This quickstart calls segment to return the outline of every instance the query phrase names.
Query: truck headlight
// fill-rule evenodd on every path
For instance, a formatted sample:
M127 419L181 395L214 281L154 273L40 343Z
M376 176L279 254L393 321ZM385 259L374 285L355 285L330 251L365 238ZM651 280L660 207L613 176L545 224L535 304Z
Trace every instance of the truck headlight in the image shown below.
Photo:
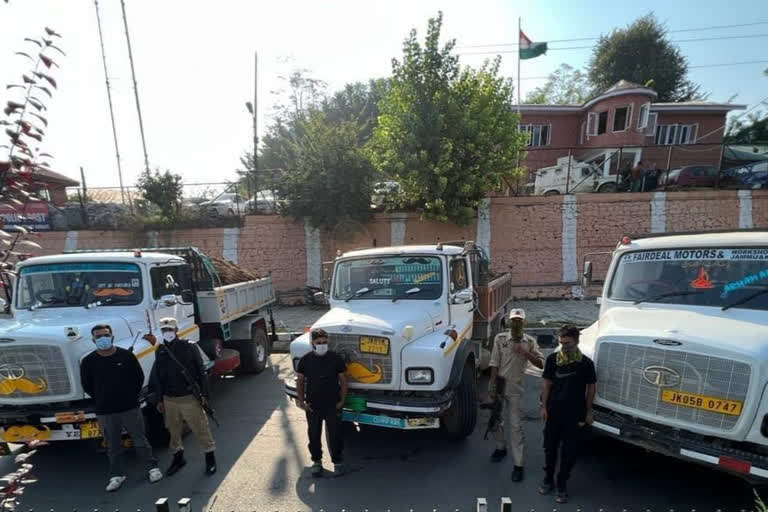
M430 368L408 368L406 371L406 382L411 385L431 385L434 381L434 371Z

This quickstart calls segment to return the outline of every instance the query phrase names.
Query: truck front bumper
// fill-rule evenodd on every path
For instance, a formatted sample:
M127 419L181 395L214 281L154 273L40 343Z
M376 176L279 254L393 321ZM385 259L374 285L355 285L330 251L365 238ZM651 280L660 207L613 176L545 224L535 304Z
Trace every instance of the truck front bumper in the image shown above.
M355 423L406 430L421 429L432 429L440 427L440 415L450 407L453 397L453 393L448 391L421 394L420 396L406 396L398 394L371 392L355 389L350 389L349 396L365 401L365 406L363 410L354 410L345 408L342 412L342 420ZM297 397L295 380L287 380L285 386L286 395L294 401Z
M645 421L595 405L592 429L620 440L660 454L688 460L734 474L752 481L765 481L768 477L768 455L764 455L768 450L758 450L756 445L748 443L737 443L715 438L708 438L687 431L664 426Z
M44 407L0 407L0 443L23 443L36 440L43 441L52 441L75 440L101 437L100 431L94 410L90 400L82 403L74 403L67 407L56 408ZM0 454L4 451L0 446Z

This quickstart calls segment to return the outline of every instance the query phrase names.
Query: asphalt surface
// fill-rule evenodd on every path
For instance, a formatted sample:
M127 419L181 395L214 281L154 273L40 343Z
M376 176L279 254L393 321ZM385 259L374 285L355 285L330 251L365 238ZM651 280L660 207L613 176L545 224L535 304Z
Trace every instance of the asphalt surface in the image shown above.
M349 473L342 477L310 478L304 415L283 395L282 380L291 372L288 354L274 354L269 368L261 375L220 379L214 386L214 404L223 426L213 429L217 440L218 473L212 477L203 475L203 459L191 434L185 438L188 465L178 473L155 484L147 483L144 464L129 452L124 457L129 479L117 493L106 493L106 457L96 451L93 441L65 442L44 447L32 459L38 481L27 486L18 510L138 510L152 510L155 499L166 496L173 502L189 496L195 510L222 512L239 511L337 511L390 510L395 511L474 510L477 496L487 498L490 510L497 510L501 496L511 497L514 510L644 510L732 510L751 509L752 487L735 477L656 455L603 438L591 439L584 444L585 453L570 482L571 502L556 507L552 498L537 494L543 462L541 426L536 407L539 381L528 376L526 401L528 458L526 480L520 484L510 482L511 460L494 465L488 461L494 442L482 440L488 413L481 410L480 422L470 438L462 442L448 441L437 431L407 432L347 425L345 455ZM8 457L0 461L0 475L14 468ZM163 469L170 461L165 449L158 453ZM479 390L488 388L482 381Z

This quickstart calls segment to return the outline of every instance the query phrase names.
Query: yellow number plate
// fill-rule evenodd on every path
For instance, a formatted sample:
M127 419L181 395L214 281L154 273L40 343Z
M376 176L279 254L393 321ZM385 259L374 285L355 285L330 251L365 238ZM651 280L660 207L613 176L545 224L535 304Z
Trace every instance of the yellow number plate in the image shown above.
M734 400L729 400L701 395L671 390L663 390L661 398L663 402L720 413L737 416L742 413L743 402Z
M88 422L80 425L80 438L83 439L98 438L102 436L98 422Z
M376 337L362 336L360 339L360 352L367 353L386 355L389 353L389 340L385 338Z

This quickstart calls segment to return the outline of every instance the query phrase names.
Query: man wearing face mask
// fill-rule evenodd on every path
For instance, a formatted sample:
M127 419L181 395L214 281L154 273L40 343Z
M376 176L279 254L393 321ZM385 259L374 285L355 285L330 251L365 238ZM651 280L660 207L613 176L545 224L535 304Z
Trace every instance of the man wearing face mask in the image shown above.
M544 422L545 478L540 488L540 494L547 494L557 487L556 503L566 503L568 499L567 481L575 464L582 439L584 426L592 423L592 406L595 394L596 373L593 361L581 353L578 346L580 332L578 328L571 326L565 326L560 329L559 336L560 350L553 353L546 360L543 375L541 417ZM560 468L555 481L555 471L558 460L558 451L560 451Z
M150 389L158 411L164 414L166 427L170 434L170 450L173 455L172 462L165 474L171 476L186 465L182 438L185 422L193 432L205 455L205 474L210 475L216 473L215 444L210 428L208 418L201 404L191 391L190 384L187 379L193 379L197 384L202 394L202 399L207 402L209 398L208 380L199 349L187 340L178 338L178 324L174 317L161 318L159 322L162 333L163 343L156 352L155 361L150 378Z
M510 311L508 320L510 328L508 332L498 333L494 340L490 363L489 399L497 400L497 376L505 379L503 397L503 411L502 420L493 433L496 447L490 458L494 462L500 462L507 454L507 437L512 451L514 468L510 478L515 482L520 482L524 475L524 432L523 419L524 377L526 368L529 363L539 368L543 368L543 356L535 338L524 334L525 314L524 309L514 309Z
M117 491L127 478L119 463L122 428L127 431L139 456L146 461L149 468L148 479L153 483L158 481L163 477L145 434L143 418L139 406L139 395L144 383L144 374L140 365L133 353L128 350L115 346L111 327L107 325L97 325L92 328L92 337L97 349L82 360L80 372L82 387L94 400L97 418L106 443L109 466L109 479L106 491Z
M341 411L347 395L346 364L340 355L328 349L328 335L323 329L313 329L310 334L313 351L306 354L299 361L297 367L297 405L306 412L308 427L309 449L313 463L311 476L316 477L322 476L322 426L325 421L327 442L336 475L341 475L344 471L342 455L343 447L341 416Z

